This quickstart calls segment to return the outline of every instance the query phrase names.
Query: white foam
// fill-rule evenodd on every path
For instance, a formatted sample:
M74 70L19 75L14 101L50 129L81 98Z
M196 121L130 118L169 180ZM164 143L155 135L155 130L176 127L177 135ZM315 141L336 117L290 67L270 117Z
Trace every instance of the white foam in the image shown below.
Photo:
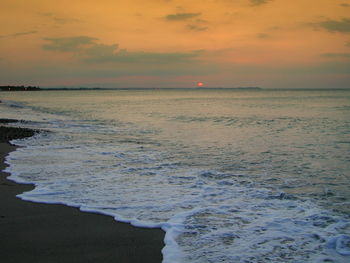
M330 238L330 239L327 244L329 248L333 249L338 253L341 255L346 256L350 256L350 236L346 235L340 235Z
M337 248L335 248L338 253L345 256L350 256L350 236L342 235L338 237L337 236L336 247Z

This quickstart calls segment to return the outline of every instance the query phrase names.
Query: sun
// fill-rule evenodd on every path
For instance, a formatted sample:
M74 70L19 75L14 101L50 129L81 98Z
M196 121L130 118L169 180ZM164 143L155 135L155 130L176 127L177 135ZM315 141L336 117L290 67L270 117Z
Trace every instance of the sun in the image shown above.
M197 87L203 87L204 85L204 83L202 82L197 82Z

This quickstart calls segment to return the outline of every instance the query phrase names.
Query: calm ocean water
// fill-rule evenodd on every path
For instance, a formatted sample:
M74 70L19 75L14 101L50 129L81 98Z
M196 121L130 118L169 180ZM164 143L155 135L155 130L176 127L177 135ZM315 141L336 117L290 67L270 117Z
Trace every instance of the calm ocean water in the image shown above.
M40 91L36 92L0 93L0 107L1 117L27 120L19 126L43 129L47 131L25 140L15 140L16 144L23 146L7 158L11 179L24 183L34 183L37 187L32 191L21 194L20 198L37 202L65 204L78 207L83 211L94 211L115 217L119 221L130 222L136 226L163 228L166 232L163 263L252 262L350 262L350 90L329 90L317 91L295 90L226 90L195 89L187 90Z

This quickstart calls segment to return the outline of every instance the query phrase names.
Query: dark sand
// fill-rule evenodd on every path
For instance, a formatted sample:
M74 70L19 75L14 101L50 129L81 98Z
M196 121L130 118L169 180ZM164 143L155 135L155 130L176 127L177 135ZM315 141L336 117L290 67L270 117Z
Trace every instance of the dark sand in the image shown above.
M131 225L117 222L111 217L89 213L84 213L75 208L60 205L42 204L23 201L15 196L23 192L33 189L32 185L17 184L6 179L7 173L1 172L0 177L0 261L5 263L18 262L52 263L79 262L124 263L128 262L137 263L160 263L162 259L161 250L163 246L164 232L159 229L152 229L136 228ZM0 141L0 170L5 169L4 156L17 148L7 143Z

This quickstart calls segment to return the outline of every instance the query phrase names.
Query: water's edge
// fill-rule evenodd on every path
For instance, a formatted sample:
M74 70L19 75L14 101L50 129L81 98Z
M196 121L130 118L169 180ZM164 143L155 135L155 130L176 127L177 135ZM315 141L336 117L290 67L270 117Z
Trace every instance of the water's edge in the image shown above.
M68 208L70 207L79 210L79 212L84 213L101 215L114 218L116 223L121 223L124 225L118 225L118 227L122 227L127 224L136 228L146 228L163 229L159 226L149 227L144 227L135 225L131 222L126 220L118 220L112 215L107 213L103 213L100 211L96 211L87 209L83 209L82 206L72 204L68 204L60 202L45 202L36 200L32 200L29 198L25 198L25 193L28 193L36 189L36 184L22 181L15 178L11 172L7 171L7 168L11 166L10 162L7 160L11 154L22 148L27 147L16 144L16 140L25 140L31 137L27 137L23 138L20 138L6 142L0 142L3 144L9 144L11 148L7 151L2 154L2 163L3 163L1 171L5 181L13 182L19 185L28 186L25 191L14 196L16 198L23 200L24 202L28 202L38 204L60 205L64 206ZM132 254L141 254L137 256L144 260L144 252L138 253L143 250L138 243L138 247L132 247ZM130 249L127 247L123 246L123 250ZM162 248L158 252L162 253ZM68 247L71 245L66 243ZM133 239L138 238L136 237L132 237ZM40 258L40 255L35 256ZM5 253L5 251L2 252Z

